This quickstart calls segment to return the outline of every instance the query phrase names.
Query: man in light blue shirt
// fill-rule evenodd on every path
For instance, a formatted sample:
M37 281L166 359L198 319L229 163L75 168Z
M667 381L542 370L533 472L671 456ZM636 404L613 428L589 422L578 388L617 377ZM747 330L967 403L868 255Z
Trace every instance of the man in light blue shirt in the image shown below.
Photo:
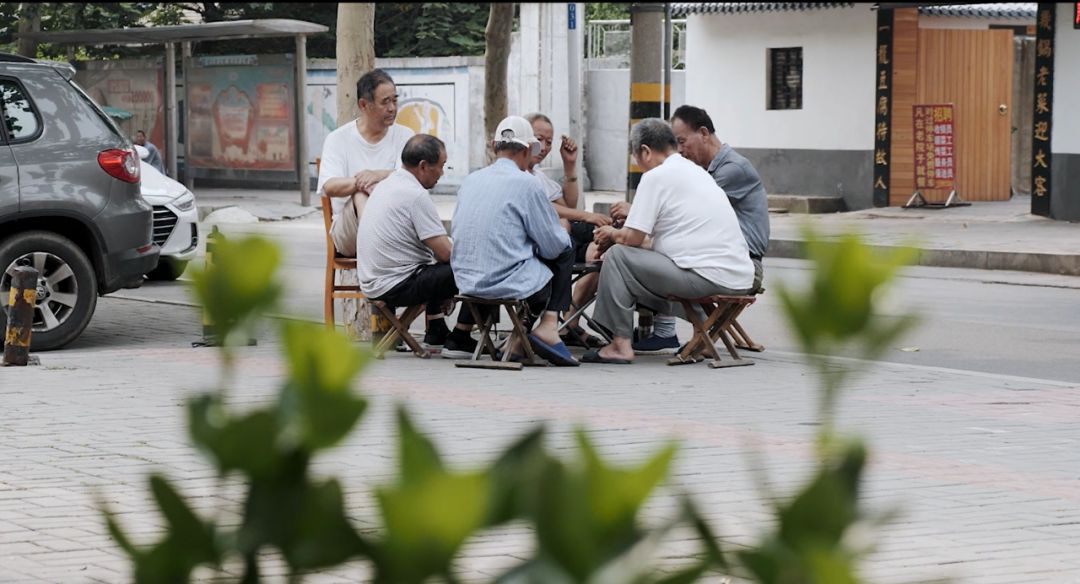
M527 172L530 161L539 144L528 121L520 116L511 116L499 123L493 143L496 161L487 167L470 174L461 185L452 221L453 248L451 262L457 286L461 294L490 299L525 299L533 318L540 316L539 322L529 338L534 350L541 356L557 365L574 366L578 365L557 334L558 314L570 307L571 281L574 253L569 236L560 224L539 180Z

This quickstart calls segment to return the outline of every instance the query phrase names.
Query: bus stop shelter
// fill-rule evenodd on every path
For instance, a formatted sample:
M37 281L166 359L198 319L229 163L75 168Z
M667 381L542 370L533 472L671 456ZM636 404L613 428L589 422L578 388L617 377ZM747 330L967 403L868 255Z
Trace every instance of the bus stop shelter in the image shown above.
M171 176L177 176L178 125L176 85L176 45L180 45L182 53L181 70L187 88L187 70L192 53L192 42L283 37L295 37L295 149L297 177L301 192L301 205L310 206L310 182L308 178L308 153L306 127L304 122L306 65L306 40L308 36L327 32L329 27L304 21L285 19L258 19L139 28L18 33L19 37L32 39L41 43L91 45L138 45L163 44L165 49L165 125L167 148L166 167ZM191 140L187 139L184 146L187 165L184 181L190 189L194 178L191 169Z

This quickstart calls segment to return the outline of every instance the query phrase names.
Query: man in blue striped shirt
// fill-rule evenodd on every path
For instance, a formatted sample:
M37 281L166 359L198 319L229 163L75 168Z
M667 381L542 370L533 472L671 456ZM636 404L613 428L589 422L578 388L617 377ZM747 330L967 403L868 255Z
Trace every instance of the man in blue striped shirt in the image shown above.
M490 299L525 299L533 317L540 316L539 322L529 338L534 350L541 356L557 365L575 366L579 364L571 355L557 334L558 314L570 307L571 281L574 253L569 236L563 228L538 179L527 172L530 160L540 146L528 121L520 116L511 116L499 123L493 143L496 161L487 167L470 174L460 186L452 222L453 247L451 262L457 286L461 294Z

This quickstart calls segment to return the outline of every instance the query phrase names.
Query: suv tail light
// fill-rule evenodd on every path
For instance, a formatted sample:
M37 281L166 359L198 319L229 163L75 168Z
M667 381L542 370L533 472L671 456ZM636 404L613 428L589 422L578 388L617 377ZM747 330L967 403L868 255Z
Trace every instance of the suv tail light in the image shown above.
M138 183L140 180L140 167L139 160L133 150L121 149L108 149L99 153L97 158L100 166L109 175L122 181L130 183Z

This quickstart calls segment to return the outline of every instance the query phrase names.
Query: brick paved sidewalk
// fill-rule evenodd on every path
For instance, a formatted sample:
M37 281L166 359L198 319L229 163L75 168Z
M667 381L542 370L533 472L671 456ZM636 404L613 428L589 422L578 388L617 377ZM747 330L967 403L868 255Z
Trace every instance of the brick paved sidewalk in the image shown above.
M537 422L548 421L550 446L570 453L572 426L584 422L603 451L621 460L638 460L673 436L683 441L671 485L692 492L728 546L744 545L767 526L763 497L750 472L751 451L763 456L776 492L786 492L810 471L816 400L815 378L794 356L766 351L753 367L710 371L705 365L666 368L661 358L646 358L631 367L591 366L500 372L455 369L449 360L424 361L394 353L366 373L358 388L373 401L369 415L344 445L317 463L316 472L342 477L351 513L360 529L378 526L370 485L391 479L394 451L393 404L406 401L422 429L434 435L444 454L458 465L479 464ZM210 514L224 499L232 506L241 498L234 484L220 489L213 472L188 444L182 407L185 397L216 382L217 356L213 350L189 348L200 332L198 315L193 309L105 297L87 333L68 351L41 354L43 367L0 370L0 399L6 416L0 434L0 582L126 582L128 563L108 536L94 499L103 498L137 540L145 543L161 529L145 481L151 471L165 472L200 510ZM962 582L1080 582L1080 446L1080 389L1066 384L901 365L881 365L859 380L843 401L839 427L866 436L872 452L866 501L875 512L899 507L903 514L881 534L878 551L864 566L873 582L909 582L947 576ZM518 527L476 538L459 567L468 581L481 581L519 561L530 546L528 533ZM282 368L277 347L264 334L257 347L242 349L241 381L230 393L231 402L251 407L274 397ZM699 549L685 536L664 548L669 562ZM360 581L364 573L353 567L308 582ZM671 498L662 495L652 502L647 515L657 519L671 510Z

